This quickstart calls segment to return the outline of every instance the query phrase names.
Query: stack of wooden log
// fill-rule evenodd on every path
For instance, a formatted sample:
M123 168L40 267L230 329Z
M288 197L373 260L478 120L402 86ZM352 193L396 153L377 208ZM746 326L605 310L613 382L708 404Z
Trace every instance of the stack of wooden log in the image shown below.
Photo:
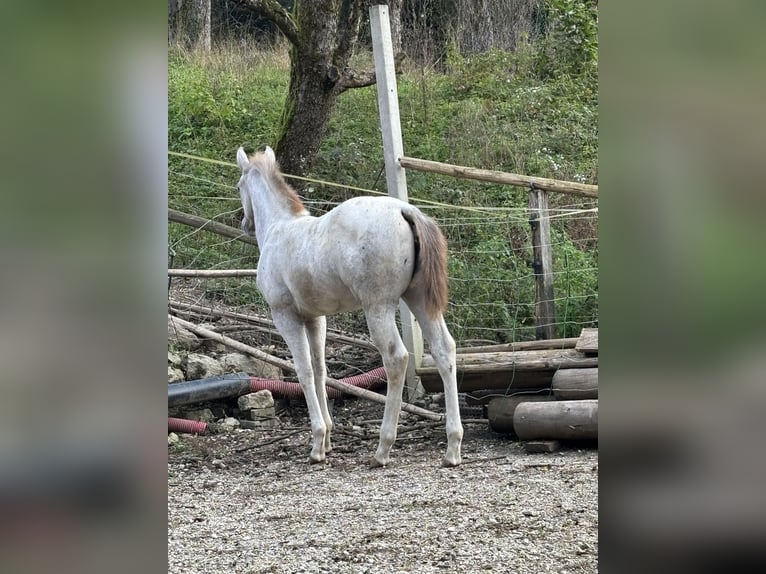
M597 439L598 389L598 329L583 329L579 338L556 339L477 348L460 349L457 358L458 387L460 392L486 396L487 411L490 427L497 432L513 433L523 440L530 451L550 451L558 448L558 440ZM430 392L442 391L442 383L432 359L427 355L418 371L424 388Z

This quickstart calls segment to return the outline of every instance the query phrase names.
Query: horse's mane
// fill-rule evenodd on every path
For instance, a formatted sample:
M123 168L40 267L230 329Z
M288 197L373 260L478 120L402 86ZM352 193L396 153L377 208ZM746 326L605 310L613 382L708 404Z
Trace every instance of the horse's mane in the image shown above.
M262 176L270 182L272 189L287 199L291 210L294 214L299 215L307 213L306 209L300 198L293 188L286 182L273 155L262 152L257 152L250 156L250 163L258 169Z

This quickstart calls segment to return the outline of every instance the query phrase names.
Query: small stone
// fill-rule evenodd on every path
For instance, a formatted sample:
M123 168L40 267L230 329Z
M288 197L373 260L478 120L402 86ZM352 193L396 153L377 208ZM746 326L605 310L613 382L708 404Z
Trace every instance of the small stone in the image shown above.
M180 349L193 350L198 349L202 344L198 337L193 333L179 324L174 318L169 316L168 319L168 342L173 346Z
M221 375L224 373L223 368L220 363L211 357L200 354L192 353L187 356L185 362L186 373L188 380L193 380L207 378Z
M274 407L274 400L270 390L262 390L254 393L243 395L238 398L238 405L241 411L246 411L252 409L265 409Z
M168 366L168 383L172 383L181 382L185 380L184 372L179 369L172 366Z
M180 366L182 362L181 356L178 354L171 351L168 351L167 355L168 357L168 361L169 365L176 366Z
M226 373L231 373L244 372L252 376L256 376L269 379L280 380L283 378L283 373L279 368L266 362L241 353L228 353L219 359Z
M238 419L231 417L227 417L218 421L219 428L224 431L232 431L240 427L240 422Z
M168 445L174 445L179 443L180 442L180 438L179 437L176 433L172 432L168 434Z
M207 409L195 410L186 412L186 418L193 420L204 422L212 422L215 418L211 410L206 408Z

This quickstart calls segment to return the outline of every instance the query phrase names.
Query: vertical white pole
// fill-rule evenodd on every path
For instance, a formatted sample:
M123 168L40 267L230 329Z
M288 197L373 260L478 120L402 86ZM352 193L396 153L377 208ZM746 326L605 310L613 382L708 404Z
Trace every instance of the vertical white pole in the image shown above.
M370 9L370 21L374 55L380 121L384 151L385 167L388 195L408 202L405 170L399 164L399 158L403 156L403 149L393 49L392 45L388 6L384 5L372 5ZM409 353L409 358L406 382L407 400L411 401L424 393L415 370L422 363L423 350L423 342L421 330L414 317L404 302L400 300L400 312L403 341Z

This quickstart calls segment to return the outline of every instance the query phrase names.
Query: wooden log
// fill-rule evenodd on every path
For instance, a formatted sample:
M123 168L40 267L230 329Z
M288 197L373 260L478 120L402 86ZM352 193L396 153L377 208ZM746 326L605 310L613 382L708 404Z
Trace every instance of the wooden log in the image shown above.
M399 164L403 167L460 178L471 179L494 183L498 183L586 197L598 197L598 186L594 185L510 173L455 165L403 156L399 158Z
M515 411L513 423L515 432L521 440L550 439L596 439L598 435L598 400L577 400L575 401L527 402L518 405Z
M485 406L493 399L508 396L508 393L503 389L482 389L468 392L465 393L465 402L467 406ZM522 388L514 389L512 394L517 395L546 395L550 394L550 388L539 389L541 388L527 387L529 388Z
M514 395L512 396L496 397L491 399L487 406L487 416L489 423L491 429L497 432L506 433L515 433L513 422L514 413L519 405L526 402L546 402L554 400L553 395Z
M559 400L573 400L594 399L598 399L598 368L583 368L581 369L560 369L554 375L552 381L552 390L555 396Z
M555 369L548 370L520 372L503 371L493 372L479 372L475 373L469 372L462 373L458 372L457 379L459 392L473 392L483 390L492 390L504 393L509 390L516 391L550 389L552 379ZM427 392L443 392L443 383L437 372L421 376L422 385Z
M232 238L239 241L257 246L256 238L247 235L242 231L236 228L214 221L201 217L189 214L170 208L168 208L168 218L170 221L186 225L194 228L207 230L222 236Z
M474 353L499 352L507 352L525 350L540 350L563 349L574 348L580 338L574 337L570 338L564 338L516 342L501 344L481 346L463 347L456 350L457 354Z
M580 368L598 366L598 357L587 357L573 349L543 349L535 350L482 353L465 353L457 355L456 362L458 372L462 370L477 372L491 372L512 370L521 371L567 368ZM439 373L431 355L426 355L417 374Z
M232 348L294 373L296 368L293 363L261 351L255 348L210 330L176 317L174 318L179 324L201 337L212 339ZM385 396L368 390L353 386L338 380L328 377L326 382L327 386L333 387L347 394L382 404L385 404ZM408 403L402 402L402 410L409 412L430 420L439 421L444 419L443 415L434 412Z
M598 354L598 328L583 328L581 334L575 347L577 350L587 354Z
M493 389L546 388L550 387L554 373L561 368L573 368L596 367L598 363L598 357L587 357L573 349L550 349L546 350L519 351L492 353L466 353L457 355L456 360L458 388L461 393L485 389ZM421 367L416 370L427 392L442 392L443 385L432 357L426 354Z

